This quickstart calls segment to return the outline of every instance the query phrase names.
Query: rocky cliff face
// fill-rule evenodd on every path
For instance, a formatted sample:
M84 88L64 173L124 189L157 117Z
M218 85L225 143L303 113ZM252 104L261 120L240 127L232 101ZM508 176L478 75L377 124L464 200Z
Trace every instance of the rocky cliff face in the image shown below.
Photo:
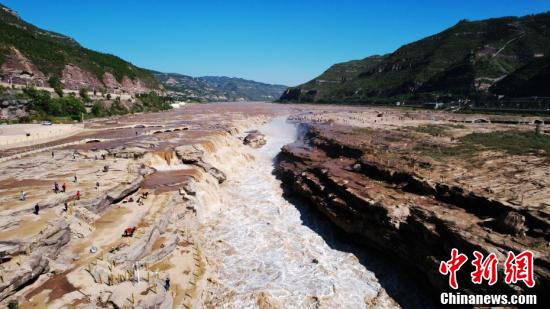
M102 83L92 74L74 65L68 64L63 71L61 80L64 85L67 89L77 90L81 88L88 88L92 89L101 87Z
M105 89L110 93L119 93L123 92L133 95L141 93L147 93L153 89L144 81L138 78L132 79L125 75L120 83L111 72L105 72L101 81L96 75L73 64L66 64L61 74L61 81L65 89L74 90L79 90L83 88L96 90ZM40 87L51 87L48 82L49 76L40 71L38 67L17 49L12 47L6 57L4 62L0 68L0 73L3 82L11 84L30 85Z
M4 82L19 84L31 84L41 86L45 85L47 83L45 75L26 57L18 50L12 47L6 55L4 62L0 67L2 78Z
M159 84L151 73L113 55L106 54L87 49L71 38L58 33L45 30L26 22L10 9L0 5L0 76L3 82L24 85L47 87L49 78L55 76L62 80L64 87L71 90L78 90L82 88L94 89L98 90L104 88L113 94L121 91L133 94L144 92L159 88Z
M4 93L0 94L0 119L4 120L14 120L19 119L23 117L29 116L26 106L27 102L24 100L17 99L15 91L11 90L5 90Z
M542 209L534 207L520 207L492 198L490 194L484 194L467 187L432 179L410 167L398 164L398 160L405 158L393 156L399 135L385 139L380 135L374 134L368 139L349 127L322 125L309 125L304 128L306 133L304 141L285 146L280 156L278 170L288 189L304 198L353 239L376 248L419 271L421 279L428 281L436 294L450 290L447 277L438 272L440 263L449 259L452 247L469 255L475 250L485 254L495 253L500 261L499 280L495 286L471 284L470 274L473 268L470 262L473 257L464 266L458 278L462 292L487 293L527 294L542 293L550 288L550 252L547 245L550 222L548 214ZM531 289L522 284L510 285L504 283L503 265L508 251L521 252L528 249L532 250L535 256L534 267L536 286ZM401 147L412 147L410 141ZM429 163L417 161L421 166Z

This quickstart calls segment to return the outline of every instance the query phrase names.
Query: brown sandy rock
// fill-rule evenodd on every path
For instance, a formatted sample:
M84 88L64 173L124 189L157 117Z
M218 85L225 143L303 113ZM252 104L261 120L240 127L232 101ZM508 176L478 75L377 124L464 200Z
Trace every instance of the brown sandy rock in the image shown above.
M148 93L151 89L146 86L144 82L139 79L135 79L133 80L129 78L125 75L122 81L122 86L124 90L128 93L133 95L136 94L144 93Z
M510 211L498 219L498 225L501 230L506 233L513 235L522 235L526 232L525 221L525 217L520 214L516 212Z
M447 183L448 179L435 179L402 165L395 164L396 160L385 147L383 136L379 137L376 144L361 144L366 134L358 134L345 127L319 125L308 129L307 140L285 146L280 155L278 173L288 188L307 200L330 220L359 242L368 244L407 263L418 271L418 276L438 291L443 286L447 286L446 278L437 271L440 262L448 259L451 247L471 256L473 250L484 252L493 252L499 256L499 261L503 264L506 251L522 252L529 249L535 253L534 270L536 286L528 291L521 285L506 284L502 281L490 287L471 284L466 278L460 279L462 291L478 293L540 293L550 287L550 255L545 240L544 231L548 231L550 224L543 210L519 208L456 183ZM468 275L472 268L468 264L464 273ZM396 133L392 132L392 138L396 138Z
M190 164L195 165L201 168L215 178L221 185L226 179L226 175L220 170L208 163L203 160L203 156L206 154L202 146L196 145L184 145L175 148L176 156L185 164Z
M89 72L82 69L75 65L67 64L62 72L62 81L66 89L77 90L83 88L98 89L104 86L99 79L93 74Z
M25 84L29 83L38 86L47 86L46 76L27 58L18 50L12 47L6 56L4 62L1 67L1 71L4 81L20 84Z
M103 76L103 82L105 86L110 92L117 93L121 91L122 86L116 79L114 75L109 72L105 72Z
M264 134L257 132L252 132L254 133L250 133L244 138L243 143L244 145L248 145L253 148L260 148L266 144L267 142Z

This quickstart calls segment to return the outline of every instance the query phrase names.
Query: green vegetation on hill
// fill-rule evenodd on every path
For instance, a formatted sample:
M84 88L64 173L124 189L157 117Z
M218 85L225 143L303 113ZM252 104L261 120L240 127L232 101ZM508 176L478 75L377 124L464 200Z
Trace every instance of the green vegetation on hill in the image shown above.
M198 79L204 82L209 86L224 94L228 99L233 100L244 99L250 101L272 101L278 99L287 87L282 85L273 85L239 78L220 76L205 76L203 77L198 77Z
M486 133L473 133L459 138L456 145L452 147L439 147L435 148L431 147L421 146L417 148L422 154L427 155L439 160L443 160L452 157L458 157L467 158L472 156L481 151L488 150L505 152L512 155L535 155L550 159L550 136L543 134L535 134L534 132L512 131L497 131Z
M267 84L238 78L211 76L201 77L193 77L185 75L173 73L163 73L151 71L167 90L175 92L173 96L178 100L200 102L225 101L232 101L242 99L249 101L272 101L279 98L287 86Z
M84 102L92 102L78 98L73 95L69 95L62 97L52 98L49 92L45 91L37 90L33 88L28 88L18 95L18 99L26 102L27 109L32 116L28 119L23 119L23 121L38 120L82 120L83 117L104 117L116 115L123 115L128 113L141 112L157 112L171 109L170 99L165 97L160 96L155 92L139 95L136 102L129 107L122 103L119 98L114 100L98 101L94 101L88 113Z
M35 118L40 119L50 116L59 117L69 117L75 120L80 119L82 114L86 112L83 102L74 96L69 96L58 98L51 98L50 93L45 91L42 91L31 88L24 90L18 99L26 100L28 109L29 110L35 113Z
M454 26L440 33L403 46L391 54L367 58L334 65L320 76L309 82L286 91L279 100L284 102L385 103L439 100L448 101L474 98L493 94L501 94L502 88L496 87L489 93L488 88L500 80L511 75L533 61L537 57L550 55L550 13L520 17L508 17L476 21L461 21ZM546 74L541 79L548 81Z
M548 56L537 58L517 70L492 86L491 91L495 93L506 95L512 97L520 97L535 96L550 97L550 57Z
M138 101L133 107L133 111L137 112L141 112L145 111L149 112L156 112L171 109L170 101L168 98L160 96L155 92L151 92L148 94L142 94L137 97Z
M120 83L125 75L132 79L139 78L145 82L151 87L156 87L158 83L152 74L131 64L113 55L97 52L83 47L71 38L52 32L40 29L24 21L17 16L7 11L5 7L0 5L0 64L4 62L5 58L11 47L15 47L38 67L44 74L60 77L65 65L72 64L92 73L101 81L105 72L111 72Z

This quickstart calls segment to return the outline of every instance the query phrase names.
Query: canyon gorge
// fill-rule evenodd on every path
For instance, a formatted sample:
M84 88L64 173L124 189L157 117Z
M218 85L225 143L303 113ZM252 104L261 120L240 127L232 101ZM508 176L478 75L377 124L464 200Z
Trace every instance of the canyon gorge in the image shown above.
M43 143L9 146L0 148L0 213L0 297L2 305L17 302L21 308L39 307L176 308L252 307L267 308L395 308L432 308L441 292L448 290L447 278L438 272L439 263L448 259L452 247L464 252L494 252L503 264L507 250L518 252L528 249L534 253L535 288L529 289L522 284L468 285L469 266L459 276L461 293L539 293L548 289L549 263L548 231L549 223L548 159L544 149L512 153L479 141L467 144L473 134L530 133L541 119L535 117L460 115L429 111L408 111L383 108L242 103L195 104L165 112L127 115L87 121L79 131ZM56 183L66 189L54 192Z

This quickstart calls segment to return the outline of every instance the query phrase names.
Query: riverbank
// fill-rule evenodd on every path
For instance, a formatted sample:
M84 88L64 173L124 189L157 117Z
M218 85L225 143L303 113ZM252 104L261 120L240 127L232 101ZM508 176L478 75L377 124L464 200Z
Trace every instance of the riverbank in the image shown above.
M343 304L349 308L380 307L428 307L432 305L428 295L407 272L411 265L395 267L396 260L386 258L404 253L414 257L433 250L434 260L421 264L425 273L445 257L445 248L431 247L433 238L419 238L405 227L412 218L426 229L426 236L438 236L429 228L436 223L421 221L417 214L434 212L419 207L440 203L428 194L419 194L408 186L377 178L367 173L377 161L381 170L407 166L391 153L395 148L412 153L414 148L402 148L401 138L411 135L417 141L446 143L477 130L483 132L505 128L530 129L531 125L451 124L444 113L392 114L378 110L354 108L343 112L340 107L291 106L263 103L200 104L163 113L139 114L95 121L77 135L54 141L55 150L38 150L0 163L0 257L0 303L18 300L21 307L101 307L148 306L194 308L223 306L278 307L336 306ZM544 220L548 192L540 159L522 156L507 166L507 173L513 173L522 184L524 209L514 206L515 211L526 218L524 235L510 235L493 228L493 222L454 205L446 205L445 212L432 214L436 222L460 220L461 229L446 229L459 234L484 231L494 249L500 241L536 250L537 280L544 275L543 263L548 249L536 238L544 232L532 223ZM453 178L463 187L472 179L487 183L494 192L482 194L500 200L516 184L488 164L500 165L509 155L496 156L493 151L491 160L475 160L477 175L467 178ZM417 160L413 167L420 179L430 178L441 183L452 175L445 168L459 165ZM302 195L307 204L300 204L284 194L285 185L274 174L274 159L284 144L281 167L290 184L295 184L293 195ZM377 194L372 199L380 202L374 210L366 207L358 218L356 209L346 208L347 203L355 203L359 194ZM248 130L258 130L265 135L268 144L257 149L242 144ZM293 144L296 136L307 132L315 143ZM361 240L380 245L377 253L349 240ZM310 124L309 131L296 130L294 124L286 122L288 115L293 122ZM322 191L314 180L329 175L335 184L323 184ZM359 158L353 157L375 145L373 157ZM67 185L65 192L53 193L55 182ZM406 242L391 235L415 237ZM443 125L450 130L435 131L433 126ZM520 202L517 196L508 196L511 204ZM392 218L383 221L384 208ZM531 171L519 172L520 167L533 167ZM445 281L433 268L434 278ZM347 233L337 232L332 221ZM454 245L452 240L445 238L442 242ZM33 213L35 204L39 206L38 214ZM395 208L391 201L402 201ZM351 216L339 216L349 210ZM356 230L367 223L368 228ZM353 195L341 194L351 190ZM20 200L22 190L27 194Z
M332 307L361 308L366 306L391 307L399 306L386 292L379 282L374 273L365 268L353 254L332 248L317 232L304 224L303 220L307 220L296 207L284 198L280 183L273 174L275 157L283 145L295 141L297 136L296 127L286 121L286 117L278 117L258 129L266 136L267 144L259 149L253 149L236 143L231 149L236 152L230 161L224 160L227 178L225 184L211 194L205 205L210 205L203 218L200 234L212 276L206 287L205 307L229 306L238 308L271 306L281 308Z
M269 105L219 105L207 107L198 106L191 110L122 117L115 121L94 122L94 129L70 138L77 140L86 137L89 143L63 144L52 152L38 152L1 163L4 173L0 180L1 219L0 226L0 252L2 256L0 294L3 305L16 299L22 307L41 307L134 306L138 304L146 307L151 305L200 307L207 270L207 263L198 240L197 210L193 203L194 187L200 183L217 184L224 182L225 174L205 161L209 154L213 154L225 147L229 138L246 127L263 122L277 112ZM54 183L67 186L65 192L56 193L52 190ZM21 192L25 192L25 200L20 200Z
M394 112L390 114L377 112L369 116L375 121L361 126L352 125L364 119L356 113L310 114L300 117L304 133L302 141L285 146L282 152L278 171L288 190L303 197L328 219L358 242L377 249L396 258L417 271L420 280L429 282L434 295L450 290L448 278L438 271L441 263L449 259L452 247L470 256L474 250L487 254L494 253L503 266L509 250L517 254L529 249L534 255L534 287L497 281L494 286L473 284L469 276L474 270L471 264L464 265L465 270L459 273L460 291L466 294L535 294L542 298L549 285L549 273L550 249L547 244L550 191L546 172L549 168L547 151L550 140L522 127L493 124L460 124L445 122L443 118L428 124ZM505 278L504 266L498 269L498 278Z

